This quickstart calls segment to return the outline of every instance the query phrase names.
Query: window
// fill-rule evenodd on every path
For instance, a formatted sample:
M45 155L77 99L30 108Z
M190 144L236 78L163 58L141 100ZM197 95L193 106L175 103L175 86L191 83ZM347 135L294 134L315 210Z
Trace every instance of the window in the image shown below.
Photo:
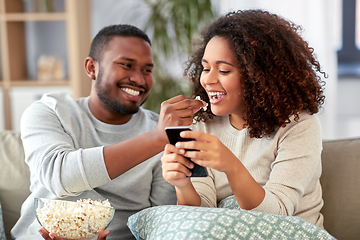
M340 20L341 24L340 23L341 28L340 32L342 37L341 38L341 44L339 44L338 57L338 76L360 76L360 0L340 0L342 3L342 8Z

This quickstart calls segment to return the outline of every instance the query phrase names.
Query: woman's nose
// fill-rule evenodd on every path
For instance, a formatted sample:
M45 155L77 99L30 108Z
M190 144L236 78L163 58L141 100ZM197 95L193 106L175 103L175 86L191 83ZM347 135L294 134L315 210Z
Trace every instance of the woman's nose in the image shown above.
M201 77L203 81L203 83L207 85L217 83L218 81L218 77L216 73L216 71L212 70L211 70L205 74L202 74Z

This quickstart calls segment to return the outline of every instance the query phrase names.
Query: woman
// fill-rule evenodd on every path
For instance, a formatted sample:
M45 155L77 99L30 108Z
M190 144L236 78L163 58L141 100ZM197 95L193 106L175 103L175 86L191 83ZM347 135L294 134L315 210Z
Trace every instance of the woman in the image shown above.
M181 137L195 139L195 141L179 142L175 146L167 144L162 158L164 178L176 188L178 203L182 205L216 207L219 202L230 195L234 195L239 205L243 209L290 216L297 216L323 228L323 218L320 212L323 202L319 178L321 174L321 156L322 144L320 123L314 114L318 112L324 101L323 82L317 72L325 76L310 47L298 34L299 27L274 14L259 10L231 12L215 21L202 32L202 40L198 49L189 59L185 73L193 83L193 96L199 96L210 105L206 111L201 111L196 114L196 122L193 126L194 131L183 131ZM208 168L209 176L205 178L190 178L193 163L184 157L189 157L193 162ZM200 151L185 151L185 149L194 149Z

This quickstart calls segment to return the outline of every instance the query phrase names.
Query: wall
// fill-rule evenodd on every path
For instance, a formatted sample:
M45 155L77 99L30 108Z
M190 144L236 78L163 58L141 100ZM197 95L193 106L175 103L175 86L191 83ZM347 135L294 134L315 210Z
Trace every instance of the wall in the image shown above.
M338 90L337 117L336 119L337 123L336 130L336 134L337 138L351 138L360 137L360 96L359 92L360 88L360 78L342 77L338 83Z
M67 92L71 94L71 87L15 87L11 89L10 93L12 113L12 127L14 131L20 131L20 122L22 114L25 110L32 103L40 99L43 94L54 91L62 91Z
M346 80L338 81L337 72L337 59L336 55L337 39L334 35L338 30L336 19L339 9L339 0L301 0L303 1L289 0L213 0L214 5L221 13L225 13L231 10L255 8L259 8L276 13L286 18L303 27L304 31L303 36L315 50L318 59L321 64L323 69L329 76L326 80L325 92L326 102L323 109L318 115L322 125L323 135L323 139L330 139L359 136L360 132L357 122L360 122L360 115L352 111L359 105L357 93L348 93L359 87L359 83L355 80ZM138 6L145 6L142 0L125 1L109 0L105 1L101 0L92 0L92 26L93 36L104 26L111 24L124 23L129 23L139 27L143 27L149 10L145 7ZM346 108L348 112L344 112Z
M4 97L2 88L0 88L0 116L3 116L5 111L4 106ZM5 128L5 119L4 117L0 117L0 130L4 130Z

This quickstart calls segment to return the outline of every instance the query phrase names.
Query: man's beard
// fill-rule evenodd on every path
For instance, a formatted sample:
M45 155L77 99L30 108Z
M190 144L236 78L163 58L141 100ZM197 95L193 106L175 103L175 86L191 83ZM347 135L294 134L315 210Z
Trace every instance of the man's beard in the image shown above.
M137 113L139 109L139 107L135 105L131 106L129 106L122 104L114 98L115 99L111 99L111 90L110 88L105 86L105 87L101 86L103 73L101 66L100 67L97 80L95 86L99 98L111 111L124 115L129 115ZM145 101L141 104L142 105Z

